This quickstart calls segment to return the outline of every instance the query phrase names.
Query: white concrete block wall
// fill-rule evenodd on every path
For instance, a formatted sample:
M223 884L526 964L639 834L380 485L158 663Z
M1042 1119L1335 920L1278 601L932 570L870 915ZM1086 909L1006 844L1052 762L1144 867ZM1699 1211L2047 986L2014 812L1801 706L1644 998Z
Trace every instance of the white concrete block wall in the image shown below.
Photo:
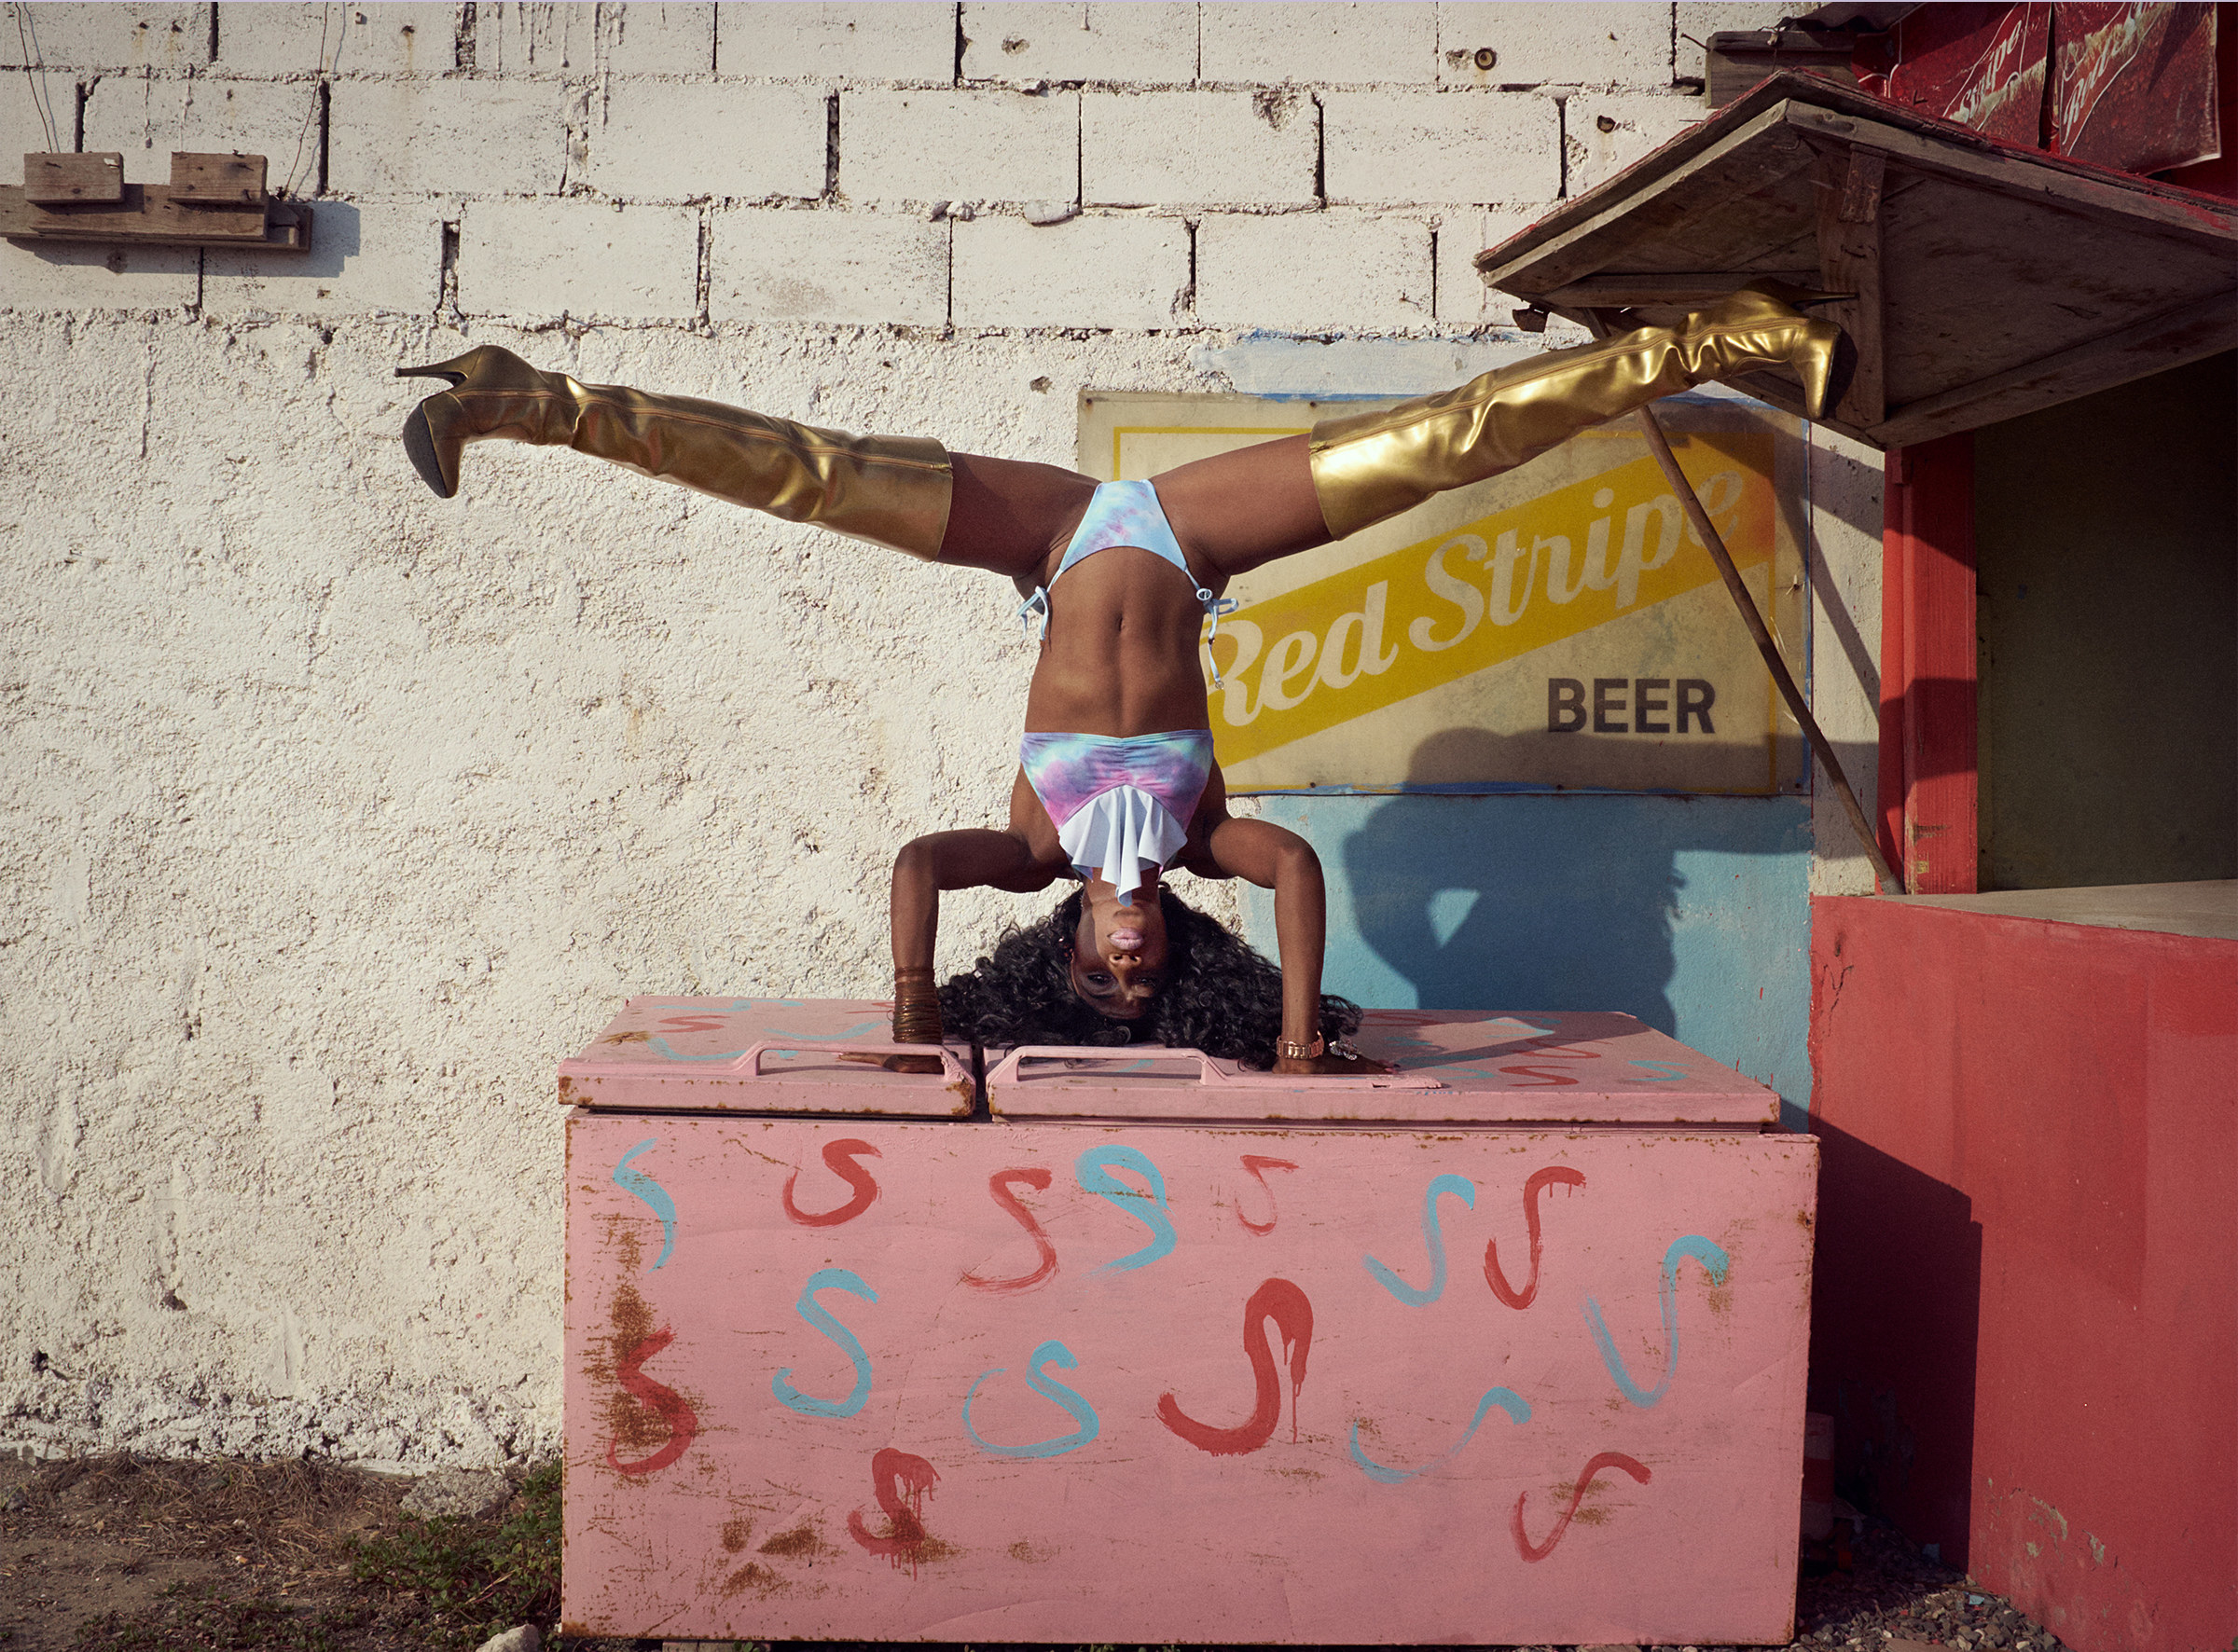
M745 208L713 213L708 310L711 322L881 324L936 328L946 324L949 307L951 224L911 213L797 212Z
M988 215L956 225L952 314L959 326L1154 330L1171 327L1185 311L1190 278L1190 235L1180 217L1090 214L1051 226L1036 226L1020 217Z
M1212 325L1309 332L1376 326L1398 315L1421 325L1431 320L1433 276L1430 227L1425 218L1334 209L1316 214L1223 215L1200 220L1197 232L1197 314Z
M456 306L465 316L629 322L694 320L700 311L698 272L702 213L691 208L614 204L579 198L555 202L516 199L468 201L461 220Z
M1310 204L1316 200L1316 168L1319 145L1319 111L1310 99L1295 91L1192 90L1127 92L1088 91L1081 94L1080 190L1086 202L1104 205Z
M1518 301L1485 285L1473 266L1476 255L1517 234L1551 210L1551 202L1533 206L1501 207L1447 212L1438 226L1436 251L1437 312L1442 323L1460 326L1509 327Z
M347 196L383 197L450 194L540 196L559 191L568 159L569 117L585 100L564 83L540 79L508 80L339 79L332 85L328 120L329 186Z
M10 165L21 153L48 151L57 141L62 152L74 149L77 103L76 76L59 74L36 75L29 70L0 70L0 181L21 182L21 175Z
M1672 13L1667 6L1645 4L1513 4L1506 0L1443 0L1438 8L1438 76L1446 85L1664 86L1670 78ZM1497 61L1486 66L1478 60L1487 48Z
M1078 199L1080 97L1071 91L1034 95L1005 90L847 90L839 93L839 194L851 200L1066 200Z
M710 0L681 0L674 4L653 1L614 7L602 12L600 68L614 76L654 75L691 75L715 72L716 6Z
M522 3L518 0L486 0L477 7L472 34L477 72L506 76L584 75L597 67L601 7L569 4ZM692 67L711 66L711 25L708 54Z
M320 88L311 80L284 81L198 76L172 77L137 73L102 76L86 96L83 111L84 146L88 151L120 151L128 182L169 183L171 154L176 151L262 153L268 159L268 186L291 194L307 194L317 186Z
M957 49L956 10L945 0L756 0L716 7L716 71L724 76L866 79L944 85L953 82Z
M37 0L0 0L0 67L37 62L59 69L183 71L210 62L211 5L141 4L136 0L117 0L110 4L58 4Z
M1552 199L1561 187L1560 108L1551 96L1482 91L1339 91L1322 98L1325 190L1328 200L1365 204Z
M200 303L206 314L228 318L288 314L338 319L365 315L424 316L433 312L442 297L444 224L460 218L458 203L435 199L408 201L320 201L314 206L313 246L308 255L210 248L203 255Z
M1295 4L1266 5L1255 0L1209 0L1199 8L1200 77L1207 82L1254 84L1424 84L1435 78L1436 7L1428 0L1301 0Z
M821 88L790 84L677 81L653 77L606 77L588 97L583 179L594 191L619 200L817 199L825 189L828 157L828 98Z
M959 448L1071 464L1084 391L1222 391L1268 332L1333 339L1356 391L1421 390L1422 362L1529 348L1471 256L1697 117L1698 58L1673 35L1756 21L1746 5L1106 3L427 4L0 4L0 174L46 140L31 106L32 57L71 146L118 148L134 180L166 178L172 148L252 149L314 210L313 251L1 247L0 416L0 656L11 663L0 840L0 1441L467 1461L542 1450L557 1425L559 1127L549 1069L630 991L882 994L885 880L895 843L1001 816L1030 653L1007 624L1015 594L557 452L477 445L460 502L434 502L403 461L395 432L423 385L389 373L489 340L578 376L759 406L821 425L931 434ZM1878 636L1864 549L1872 477L1831 447L1817 455L1821 620ZM946 903L942 964L1047 902L979 893ZM1863 678L1827 689L1837 739L1870 740ZM1182 880L1192 897L1233 913L1234 890ZM1834 847L1820 884L1856 878Z
M363 0L350 5L302 5L275 0L269 4L237 4L224 7L214 65L220 72L238 76L379 75L428 76L449 74L456 67L459 23L458 7L428 0Z
M31 247L0 241L0 311L189 310L198 301L200 284L199 262L194 249L167 247L106 248L95 246Z
M973 82L1078 81L1185 86L1197 77L1198 30L1195 7L1117 0L966 0L961 8L962 78Z

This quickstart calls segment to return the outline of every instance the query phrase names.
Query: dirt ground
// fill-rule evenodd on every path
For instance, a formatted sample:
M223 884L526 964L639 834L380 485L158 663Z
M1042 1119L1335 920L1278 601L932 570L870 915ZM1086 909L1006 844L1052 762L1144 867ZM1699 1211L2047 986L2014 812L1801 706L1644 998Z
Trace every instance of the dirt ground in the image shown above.
M94 1643L80 1637L81 1625L110 1613L131 1623L146 1619L180 1590L206 1586L224 1598L272 1597L311 1610L354 1604L341 1537L392 1521L409 1483L306 1462L266 1466L252 1471L226 1464L141 1464L113 1456L35 1466L0 1461L0 1646L7 1652L53 1652ZM391 1644L371 1638L359 1643L370 1648Z
M152 1462L114 1455L35 1466L0 1460L0 1652L77 1652L81 1648L130 1648L136 1652L221 1652L251 1647L278 1652L420 1652L475 1644L429 1592L352 1580L353 1540L394 1535L408 1523L398 1507L410 1481L310 1460L264 1464ZM1887 1525L1869 1521L1858 1535L1811 1552L1799 1585L1795 1652L1885 1652L1892 1640L1946 1646L1955 1652L2065 1652L2058 1640L2001 1601L1925 1557ZM562 1642L564 1652L659 1652L661 1641Z

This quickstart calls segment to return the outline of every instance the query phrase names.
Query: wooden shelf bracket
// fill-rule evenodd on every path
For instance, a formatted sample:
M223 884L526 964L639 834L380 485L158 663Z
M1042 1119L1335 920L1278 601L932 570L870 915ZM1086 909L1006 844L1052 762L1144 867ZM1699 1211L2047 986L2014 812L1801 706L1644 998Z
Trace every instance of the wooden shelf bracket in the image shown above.
M312 216L309 206L268 193L266 157L259 155L173 153L168 185L126 183L120 153L25 153L21 187L0 186L0 236L22 246L53 243L222 247L256 246L271 252L309 252Z

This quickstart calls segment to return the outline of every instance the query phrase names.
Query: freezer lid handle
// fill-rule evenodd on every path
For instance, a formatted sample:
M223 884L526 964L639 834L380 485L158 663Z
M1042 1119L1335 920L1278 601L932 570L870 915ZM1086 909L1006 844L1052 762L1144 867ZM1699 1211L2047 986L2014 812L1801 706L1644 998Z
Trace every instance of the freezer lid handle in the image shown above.
M1358 1077L1340 1075L1256 1073L1230 1075L1204 1052L1195 1047L1132 1045L1126 1046L1022 1046L1012 1049L986 1076L989 1094L998 1086L1021 1082L1021 1064L1028 1059L1061 1059L1076 1065L1086 1063L1133 1063L1147 1059L1194 1059L1198 1063L1200 1083L1234 1092L1269 1088L1437 1090L1446 1086L1428 1073L1391 1072Z
M735 1066L748 1077L763 1078L761 1063L764 1053L773 1050L843 1056L850 1054L936 1054L942 1062L944 1081L970 1083L972 1077L946 1043L936 1045L882 1040L850 1040L831 1045L800 1043L797 1039L779 1038L755 1042L740 1053Z

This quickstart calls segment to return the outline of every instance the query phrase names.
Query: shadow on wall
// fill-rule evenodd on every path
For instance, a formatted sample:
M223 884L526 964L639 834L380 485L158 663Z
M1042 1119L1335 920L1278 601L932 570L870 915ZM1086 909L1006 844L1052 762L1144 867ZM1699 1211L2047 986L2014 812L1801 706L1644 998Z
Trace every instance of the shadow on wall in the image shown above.
M1792 953L1799 971L1805 938L1808 836L1807 800L1534 792L1499 795L1403 794L1378 801L1342 845L1342 867L1361 940L1413 987L1419 1006L1623 1011L1678 1037L1681 1016L1670 990L1682 966L1681 915L1716 909L1733 898L1727 889L1692 888L1680 860L1695 850L1729 857L1803 857L1796 910L1725 912L1717 920L1729 947L1714 957L1697 947L1694 961L1717 977L1695 982L1693 996L1760 1003L1775 957ZM1416 749L1409 775L1512 774L1502 737L1473 727L1434 733Z
M1982 1286L1982 1228L1965 1191L1918 1171L1818 1117L1811 1126L1821 1144L1820 1200L1815 1252L1809 1388L1811 1408L1834 1417L1837 1489L1859 1508L1887 1517L1915 1542L1938 1544L1943 1563L1962 1572L1969 1568L1977 1358Z

